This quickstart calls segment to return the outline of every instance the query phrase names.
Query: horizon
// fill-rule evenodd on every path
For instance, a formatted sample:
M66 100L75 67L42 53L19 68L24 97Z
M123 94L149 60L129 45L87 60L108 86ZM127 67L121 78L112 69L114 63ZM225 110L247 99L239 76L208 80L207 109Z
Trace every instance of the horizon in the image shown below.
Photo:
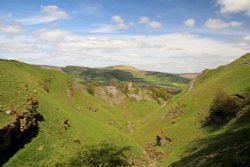
M1 59L0 57L0 60L11 61L16 61L21 63L25 63L31 65L38 66L43 68L44 67L58 68L73 67L80 67L92 69L98 69L107 68L111 68L119 66L121 66L133 68L137 70L151 72L157 72L169 74L174 74L178 75L187 74L199 74L206 70L212 70L218 68L218 67L228 65L245 55L250 53L245 53L247 54L242 55L231 62L230 62L226 64L222 64L214 68L206 68L202 70L199 72L186 72L178 73L166 72L150 70L139 68L132 66L119 64L110 66L93 67L85 66L72 65L68 64L70 65L60 66L53 65L39 64L34 64L13 59Z
M233 1L229 0L211 0L205 1L193 0L189 1L175 0L154 0L122 1L106 0L105 2L100 0L91 0L79 1L81 0L67 1L52 0L48 1L13 0L9 1L1 1L0 10L0 59L12 59L30 64L54 66L65 66L69 65L93 68L99 68L120 65L130 66L144 70L178 74L185 73L198 73L206 69L212 69L231 62L243 55L250 52L250 1L246 0Z

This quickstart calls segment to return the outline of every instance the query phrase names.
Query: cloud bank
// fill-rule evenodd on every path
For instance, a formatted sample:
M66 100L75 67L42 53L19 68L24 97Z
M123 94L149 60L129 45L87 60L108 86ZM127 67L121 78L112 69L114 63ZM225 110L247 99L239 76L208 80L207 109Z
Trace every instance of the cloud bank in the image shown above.
M247 15L250 16L250 1L248 0L218 0L218 2L217 2L220 6L221 7L220 12L223 13L230 13L228 14L235 13L243 12Z
M61 66L70 65L92 66L93 67L107 66L120 64L129 65L148 70L153 70L176 73L191 72L199 72L206 68L213 68L219 65L227 63L250 50L249 44L245 43L244 45L240 44L223 42L208 38L201 37L193 34L183 34L179 33L156 35L150 35L146 36L142 35L132 36L127 35L111 37L93 37L78 35L68 31L57 29L53 30L41 29L30 34L22 35L17 35L11 38L4 35L0 35L0 51L2 52L3 58L13 58L18 60L36 64L44 64Z

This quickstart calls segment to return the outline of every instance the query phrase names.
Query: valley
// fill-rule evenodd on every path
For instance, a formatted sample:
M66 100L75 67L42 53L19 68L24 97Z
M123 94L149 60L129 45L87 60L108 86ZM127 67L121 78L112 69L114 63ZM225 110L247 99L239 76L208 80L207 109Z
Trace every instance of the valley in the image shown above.
M227 65L211 70L204 70L200 75L194 74L180 75L145 71L127 66L115 66L104 68L91 68L71 66L60 68L37 66L11 60L0 60L0 132L1 136L0 143L0 153L2 158L0 164L5 167L22 166L68 166L74 155L86 145L97 145L101 142L109 142L121 147L130 146L129 166L143 167L144 166L161 167L169 166L174 167L185 166L221 166L228 164L235 166L243 166L249 164L250 146L248 134L250 130L249 117L250 101L250 69L248 65L250 61L250 54L246 54L237 60ZM208 118L212 119L211 115L216 96L220 90L224 92L226 99L236 100L237 105L233 111L233 116L225 118L217 116L222 120L215 123L208 124ZM156 147L156 136L160 136L161 144ZM12 147L17 147L9 154L5 152ZM35 134L30 132L33 128L37 129Z

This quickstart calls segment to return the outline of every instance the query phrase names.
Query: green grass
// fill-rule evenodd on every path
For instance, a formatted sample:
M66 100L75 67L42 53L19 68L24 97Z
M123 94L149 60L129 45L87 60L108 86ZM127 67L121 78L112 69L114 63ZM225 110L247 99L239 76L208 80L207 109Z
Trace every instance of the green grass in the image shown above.
M247 144L239 147L239 162L244 161L249 150L244 148L249 146L247 142L249 138L243 134L249 134L249 111L245 108L242 117L238 117L232 120L227 124L221 127L212 126L208 127L202 127L201 119L207 116L210 106L215 95L218 90L222 89L231 96L236 93L244 94L250 86L250 66L244 63L250 62L250 54L244 56L232 63L214 70L208 70L204 72L197 79L195 87L190 91L186 90L178 95L172 97L163 107L153 100L138 101L126 98L119 104L111 105L100 98L88 94L81 84L74 78L58 70L46 69L18 62L0 60L0 104L2 109L13 108L18 112L24 112L24 107L28 97L36 97L39 102L38 112L44 117L45 121L39 123L39 134L14 155L4 166L6 167L25 166L52 166L60 162L66 162L84 145L96 144L103 140L111 142L117 145L126 146L132 146L133 150L133 156L139 159L143 154L144 149L148 152L148 157L144 157L144 159L154 156L152 150L156 152L161 152L163 156L157 159L161 160L158 166L184 166L187 164L193 164L195 159L218 152L232 146L239 141ZM164 78L163 74L146 75L145 72L131 68L111 67L104 70L125 70L131 73L138 78L142 78L146 83L163 84L176 82L174 80ZM220 160L216 159L212 159L208 161L199 161L199 166L214 166L233 161L228 161L230 157L234 157L235 150L231 149L232 153L224 153ZM159 135L172 138L172 142L162 147L154 147L155 135ZM6 115L4 112L0 112L0 126L4 126L12 120L11 116ZM71 126L67 131L63 127L63 120L68 119ZM74 71L73 75L77 75L89 69L79 69ZM98 112L93 112L88 108L98 108ZM80 144L75 143L74 140L81 140ZM27 91L25 85L29 85ZM232 138L231 142L225 142ZM35 89L37 93L33 93Z
M134 139L127 135L128 129L128 122L135 122L140 118L145 116L156 110L160 107L155 101L145 101L138 103L136 101L127 98L121 106L112 106L101 99L87 94L83 86L78 84L76 80L70 76L58 70L45 69L27 64L11 61L6 61L2 60L0 63L0 70L1 80L0 84L1 92L1 102L4 108L16 108L17 113L24 112L26 108L16 107L24 105L29 97L36 97L39 102L38 112L44 117L45 121L39 123L39 134L28 144L22 149L17 152L4 166L53 166L58 162L67 161L81 146L98 143L104 139L118 145L127 145L132 146L135 157L139 157L142 153L143 149ZM0 121L3 126L10 122L10 116L4 113L1 113ZM70 128L66 131L63 126L64 119L69 119ZM93 112L88 108L98 108L98 112ZM74 140L81 140L80 144L75 143ZM139 124L133 123L133 125L139 126ZM126 114L127 119L123 119ZM28 90L25 89L28 84ZM133 110L130 108L134 105Z
M234 62L227 66L221 67L217 69L207 71L198 78L198 82L197 86L190 91L183 92L182 94L178 95L171 100L168 105L157 114L155 114L155 118L152 117L150 122L141 129L139 136L144 135L146 131L148 136L156 135L157 134L161 134L161 131L174 140L169 146L158 149L166 154L166 159L159 166L169 166L173 163L180 160L185 157L186 152L188 148L192 147L192 141L198 141L204 138L207 138L214 133L222 135L227 132L225 129L212 129L202 128L199 122L196 117L198 112L203 118L208 115L208 111L210 107L212 100L215 95L217 91L221 89L232 95L236 93L242 94L246 89L250 87L250 68L245 63L250 61L250 54L249 54L242 57L238 60ZM166 117L165 119L161 120L160 118L170 112L173 111L174 107L178 102L185 105L185 110L184 114L180 114L175 120L175 124L170 124L171 120ZM228 128L227 131L232 130L232 127L228 126L223 127ZM143 142L151 142L146 137ZM182 163L178 166L185 166L185 163ZM200 155L197 153L195 159ZM231 140L228 136L226 140ZM250 128L247 125L246 128ZM158 129L157 131L154 129Z

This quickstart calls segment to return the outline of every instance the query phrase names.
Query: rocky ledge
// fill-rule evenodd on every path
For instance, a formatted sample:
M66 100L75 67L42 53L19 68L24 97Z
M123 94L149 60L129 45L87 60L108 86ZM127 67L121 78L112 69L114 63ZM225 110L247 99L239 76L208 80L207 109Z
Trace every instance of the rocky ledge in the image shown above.
M13 112L16 118L15 121L14 121L7 125L1 128L0 129L0 166L2 165L21 148L27 143L31 141L31 139L35 137L38 133L39 128L38 127L38 122L42 117L38 114L36 110L38 106L38 101L31 98L27 104L26 111L21 113L21 114L17 112Z

